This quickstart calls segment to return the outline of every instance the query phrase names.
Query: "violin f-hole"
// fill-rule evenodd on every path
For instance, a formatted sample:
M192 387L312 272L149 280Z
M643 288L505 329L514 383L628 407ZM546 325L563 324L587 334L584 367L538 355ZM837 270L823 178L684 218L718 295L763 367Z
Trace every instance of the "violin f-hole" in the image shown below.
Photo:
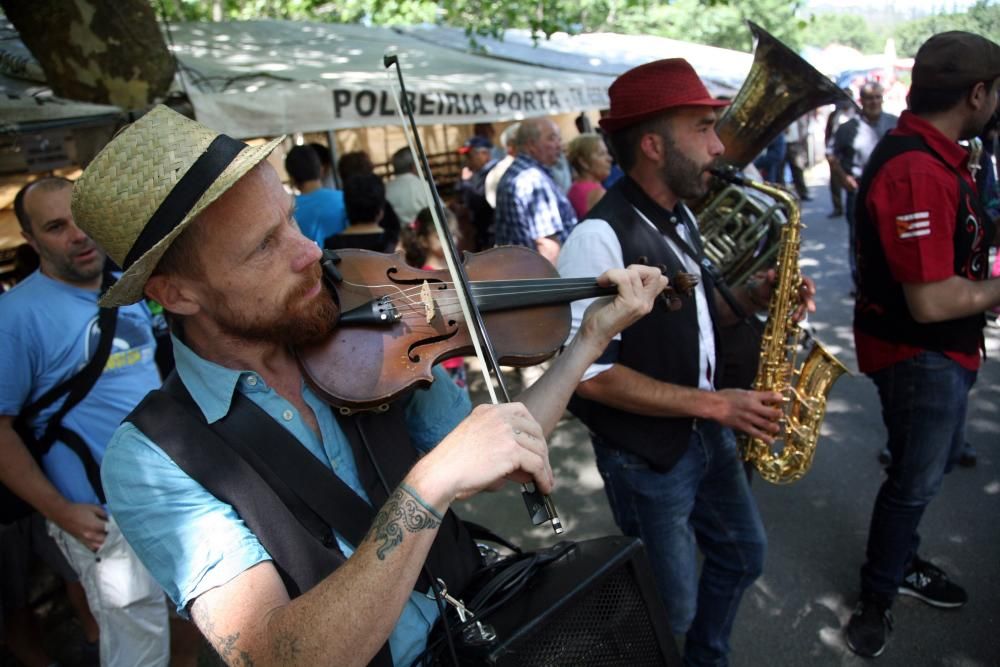
M422 360L419 350L424 347L448 340L456 335L459 331L456 320L449 320L447 325L451 330L440 335L426 338L416 342L410 345L407 351L407 359L413 363L418 363Z

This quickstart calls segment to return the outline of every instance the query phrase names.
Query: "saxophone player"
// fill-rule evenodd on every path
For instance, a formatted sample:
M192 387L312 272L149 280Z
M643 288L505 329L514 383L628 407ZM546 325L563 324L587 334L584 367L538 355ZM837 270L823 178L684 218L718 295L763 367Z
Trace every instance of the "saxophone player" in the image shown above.
M724 148L715 130L716 111L729 103L712 98L691 65L679 58L644 64L621 75L609 89L611 113L600 122L627 177L615 184L569 236L559 256L558 271L565 277L594 275L612 267L640 263L664 267L668 275L680 270L702 276L694 297L673 310L657 309L626 329L587 371L569 407L590 429L596 456L616 521L623 533L643 538L650 556L658 590L666 606L673 632L686 635L685 664L726 664L732 623L742 594L763 569L766 536L737 449L733 428L770 442L778 427L780 393L716 389L718 328L738 319L716 291L710 272L703 271L701 240L692 215L682 201L704 195ZM736 300L746 313L767 308L774 279L773 272L734 290ZM805 279L801 295L803 308L812 308L813 283ZM588 304L579 301L573 307L574 333ZM696 544L701 546L705 562L699 582Z
M988 246L994 242L994 225L976 193L968 152L956 142L979 134L995 112L1000 86L1000 45L973 33L955 31L935 35L922 45L916 55L908 104L895 129L876 146L862 177L857 198L858 297L855 304L854 331L859 369L870 377L878 388L892 461L875 501L861 576L861 599L845 630L848 646L861 656L877 656L884 650L892 623L890 608L897 593L910 595L938 608L958 608L967 602L967 593L939 568L917 555L919 521L963 445L967 398L982 359L984 311L1000 303L1000 279L989 279Z

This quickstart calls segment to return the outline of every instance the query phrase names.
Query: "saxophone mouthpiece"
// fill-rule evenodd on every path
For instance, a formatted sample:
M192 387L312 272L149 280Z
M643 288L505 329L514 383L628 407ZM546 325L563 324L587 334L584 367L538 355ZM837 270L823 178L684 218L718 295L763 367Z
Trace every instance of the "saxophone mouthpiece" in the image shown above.
M748 179L744 176L740 170L733 166L728 165L723 167L711 168L710 173L717 178L728 183L743 186L749 185Z

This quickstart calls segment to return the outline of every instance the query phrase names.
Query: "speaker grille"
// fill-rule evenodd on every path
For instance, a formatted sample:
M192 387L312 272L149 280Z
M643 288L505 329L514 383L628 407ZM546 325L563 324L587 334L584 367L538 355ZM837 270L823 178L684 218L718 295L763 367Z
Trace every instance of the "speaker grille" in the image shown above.
M607 576L600 584L577 600L565 610L561 610L507 650L495 663L506 667L639 667L664 665L665 661L658 644L653 625L636 582L628 567L622 567Z

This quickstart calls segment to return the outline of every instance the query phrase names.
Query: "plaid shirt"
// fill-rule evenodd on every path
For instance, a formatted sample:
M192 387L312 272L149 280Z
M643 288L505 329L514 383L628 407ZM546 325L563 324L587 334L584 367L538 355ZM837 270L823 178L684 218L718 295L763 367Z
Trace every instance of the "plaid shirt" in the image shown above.
M544 167L537 160L525 155L520 155L515 159L501 179L497 192L495 231L496 245L521 245L534 249L536 238L555 236L561 245L577 222L573 208L564 193L560 190Z

